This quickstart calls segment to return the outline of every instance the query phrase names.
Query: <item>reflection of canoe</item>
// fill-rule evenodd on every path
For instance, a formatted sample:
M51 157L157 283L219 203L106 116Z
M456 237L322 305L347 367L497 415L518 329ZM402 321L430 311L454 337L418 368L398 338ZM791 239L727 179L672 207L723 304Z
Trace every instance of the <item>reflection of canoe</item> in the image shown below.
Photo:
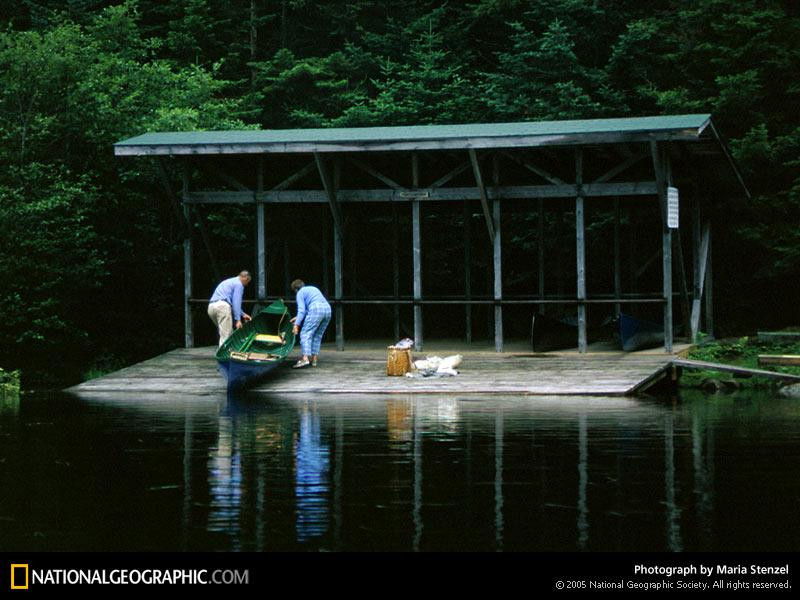
M623 351L633 351L646 348L651 348L664 344L664 335L663 326L659 324L637 318L624 313L620 313L619 320L619 335Z
M256 314L251 321L244 323L241 329L235 330L215 354L221 372L226 379L229 392L247 388L279 366L285 357L292 351L295 341L288 309L282 301L278 300Z

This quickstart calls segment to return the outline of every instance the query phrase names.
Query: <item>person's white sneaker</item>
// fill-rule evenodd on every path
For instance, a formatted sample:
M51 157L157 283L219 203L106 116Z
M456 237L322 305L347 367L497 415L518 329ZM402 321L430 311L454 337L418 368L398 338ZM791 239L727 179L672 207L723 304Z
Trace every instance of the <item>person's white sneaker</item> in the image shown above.
M297 363L291 367L297 369L306 367L310 365L310 361L301 359L297 361Z

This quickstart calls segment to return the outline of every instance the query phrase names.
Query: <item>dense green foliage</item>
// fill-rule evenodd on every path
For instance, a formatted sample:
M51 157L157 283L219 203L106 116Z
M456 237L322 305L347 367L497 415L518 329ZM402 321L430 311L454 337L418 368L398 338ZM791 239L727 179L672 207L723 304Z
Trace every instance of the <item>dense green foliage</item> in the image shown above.
M181 342L180 227L173 199L162 193L153 161L114 160L110 147L116 140L148 130L471 122L713 111L754 194L752 203L732 203L714 243L719 324L730 333L797 322L796 300L785 290L800 277L800 87L795 76L800 68L800 15L794 3L771 0L710 0L602 3L589 0L475 0L463 2L392 0L126 0L33 0L3 4L0 12L0 364L10 368L25 366L30 378L70 379L90 367L138 358ZM229 217L210 216L215 235L237 235Z

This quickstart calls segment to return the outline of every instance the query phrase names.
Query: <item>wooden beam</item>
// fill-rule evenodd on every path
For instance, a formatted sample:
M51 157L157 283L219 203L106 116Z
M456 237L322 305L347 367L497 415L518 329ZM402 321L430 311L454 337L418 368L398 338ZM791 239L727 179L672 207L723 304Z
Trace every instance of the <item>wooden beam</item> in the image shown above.
M581 193L583 174L583 153L582 148L576 148L575 153L576 185L579 191L575 199L576 256L577 284L577 293L578 303L577 308L578 330L578 351L584 354L587 350L587 332L586 297L585 234L584 198Z
M180 199L176 203L175 200L178 196L174 193L168 177L166 167L164 163L165 159L160 156L156 162L157 170L162 188L167 197L167 200L173 211L176 221L179 226L185 226L183 220L183 216L178 206Z
M333 231L334 253L334 297L336 301L335 308L335 315L336 319L335 328L336 346L338 351L344 351L343 319L343 306L340 301L341 301L343 294L342 263L343 259L342 254L342 232L338 227L334 226Z
M390 178L384 175L369 165L353 157L348 157L349 162L356 166L363 171L384 183L391 188L396 189L403 189L403 186L402 186Z
M257 203L256 208L257 232L257 273L258 277L257 298L263 301L267 297L266 274L266 246L265 207L264 203ZM263 157L259 157L257 169L257 192L263 191L264 179L264 161Z
M706 272L708 263L710 238L710 228L709 223L705 223L701 232L699 207L696 199L693 214L693 230L695 239L694 244L694 282L690 323L691 340L695 343L698 339L702 301L704 293Z
M672 294L672 230L668 227L667 218L667 188L669 184L668 177L668 156L661 145L653 140L651 144L651 152L656 180L658 188L658 192L662 225L662 293L664 300L663 322L664 332L664 351L671 353L673 348L673 331L672 318L673 310L672 305L673 301Z
M675 249L675 257L677 262L678 278L678 291L680 296L681 312L684 329L687 333L691 331L691 307L689 297L687 280L684 261L683 248L680 229L677 229L673 234L673 245Z
M190 208L188 205L183 205L183 212L184 220L187 225L183 243L184 261L184 328L185 348L194 348L193 325L193 319L190 301L192 294L192 272L193 268L192 257L192 228ZM182 183L184 195L189 192L190 186L190 177L188 164L184 162L182 166Z
M464 267L465 297L467 301L465 305L465 335L466 343L471 344L472 340L472 306L469 302L472 298L472 278L471 249L471 216L472 212L468 201L465 201L463 207L464 248Z
M205 227L204 218L201 212L200 213L201 205L193 206L194 211L193 211L197 227L201 235L201 239L208 255L211 266L212 272L215 282L218 282L222 280L222 273L218 263L211 247L211 242Z
M501 153L526 169L541 177L552 184L557 185L563 185L564 181L553 175L541 168L509 152L505 151Z
M431 189L435 189L440 187L451 180L458 175L469 169L471 165L471 161L466 161L457 167L435 181L428 187Z
M800 366L800 355L777 355L765 354L763 355L758 355L758 363L760 366L765 365L790 366Z
M399 300L400 277L399 272L399 219L396 204L392 204L392 262L393 284L393 296L395 301ZM400 307L398 303L393 306L393 340L400 340Z
M596 179L595 179L593 183L603 183L608 181L619 174L623 172L647 156L646 151L629 157Z
M326 297L330 297L331 293L330 286L329 250L329 222L324 216L320 220L322 230L321 233L321 246L322 270L323 292Z
M183 233L184 239L190 230L191 226L184 216L185 213L178 208L181 203L180 197L186 194L176 194L172 189L167 173L166 166L162 157L159 157L156 163L160 182L164 192L165 192L167 201L173 209L178 224ZM209 236L205 227L204 220L199 205L192 212L199 231L201 235L201 240L203 244L210 261L213 276L215 281L221 280L221 271L212 248ZM174 201L178 197L178 202Z
M423 334L423 320L422 307L419 303L422 297L421 232L420 201L416 198L412 203L412 254L413 276L413 289L414 305L413 309L414 319L414 342L417 350L422 350L424 345ZM419 172L418 157L415 152L412 156L412 179L414 188L419 184Z
M621 260L620 237L620 230L621 214L619 197L614 199L613 260L614 295L617 300L621 297ZM621 310L620 303L616 303L614 307L614 314L618 318Z
M711 223L709 219L708 224L708 249L707 253L704 291L705 301L705 330L707 334L713 337L714 333L713 295L713 264L712 260L713 254Z
M488 204L488 199L476 152L474 148L469 148L469 154L482 208L490 240L493 242L495 235L492 217Z
M493 228L494 232L493 241L493 249L494 299L498 301L502 300L502 257L501 234L501 217L500 202L498 198L493 201ZM494 325L495 352L502 352L504 344L503 331L503 322L502 307L499 303L494 305ZM493 186L499 186L499 164L497 154L493 158Z
M540 198L538 201L537 238L537 249L538 255L537 259L538 273L538 295L540 299L544 299L545 291L545 271L544 264L545 254L544 250L545 244L544 209L544 201ZM545 305L538 306L539 314L545 314Z
M224 172L214 165L206 161L195 161L203 170L209 171L225 182L236 190L242 192L246 192L252 194L254 190L252 190L240 182L232 176Z
M735 365L693 360L685 359L675 359L672 364L678 367L702 370L715 370L723 372L728 372L745 376L757 376L780 380L793 383L800 382L800 375L796 375L739 366Z
M335 190L323 158L323 157L316 153L314 154L315 159L325 193L326 198L330 206L332 215L336 229L341 231L343 224L341 213L337 198L337 190Z
M337 203L350 202L409 202L415 199L423 201L449 201L480 200L481 194L477 187L444 187L446 188L395 189L339 189L336 194ZM329 198L325 190L316 190L296 190L266 191L254 194L250 192L224 191L201 191L187 193L183 199L187 203L246 204L254 202L277 203L329 203ZM496 189L492 188L484 188L487 199L512 199L529 200L539 198L575 198L578 190L574 184L562 185L518 186L500 186ZM592 183L583 185L582 192L583 197L628 196L650 197L657 194L656 182L637 182L609 183L596 184Z
M298 171L287 177L278 184L270 189L275 192L284 190L291 186L292 184L313 172L316 168L315 161L312 161Z

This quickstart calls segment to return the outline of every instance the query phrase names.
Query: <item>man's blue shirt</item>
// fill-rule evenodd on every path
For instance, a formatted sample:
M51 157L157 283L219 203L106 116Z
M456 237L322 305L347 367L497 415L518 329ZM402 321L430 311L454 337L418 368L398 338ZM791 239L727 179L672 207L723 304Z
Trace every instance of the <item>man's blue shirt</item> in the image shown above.
M223 300L230 304L232 308L234 321L241 320L242 311L241 304L244 290L244 286L237 275L223 281L218 285L209 301L211 303Z
M328 303L321 291L316 287L312 285L304 285L297 293L296 297L297 303L297 314L295 324L300 327L309 307L318 302L323 303L327 305Z

